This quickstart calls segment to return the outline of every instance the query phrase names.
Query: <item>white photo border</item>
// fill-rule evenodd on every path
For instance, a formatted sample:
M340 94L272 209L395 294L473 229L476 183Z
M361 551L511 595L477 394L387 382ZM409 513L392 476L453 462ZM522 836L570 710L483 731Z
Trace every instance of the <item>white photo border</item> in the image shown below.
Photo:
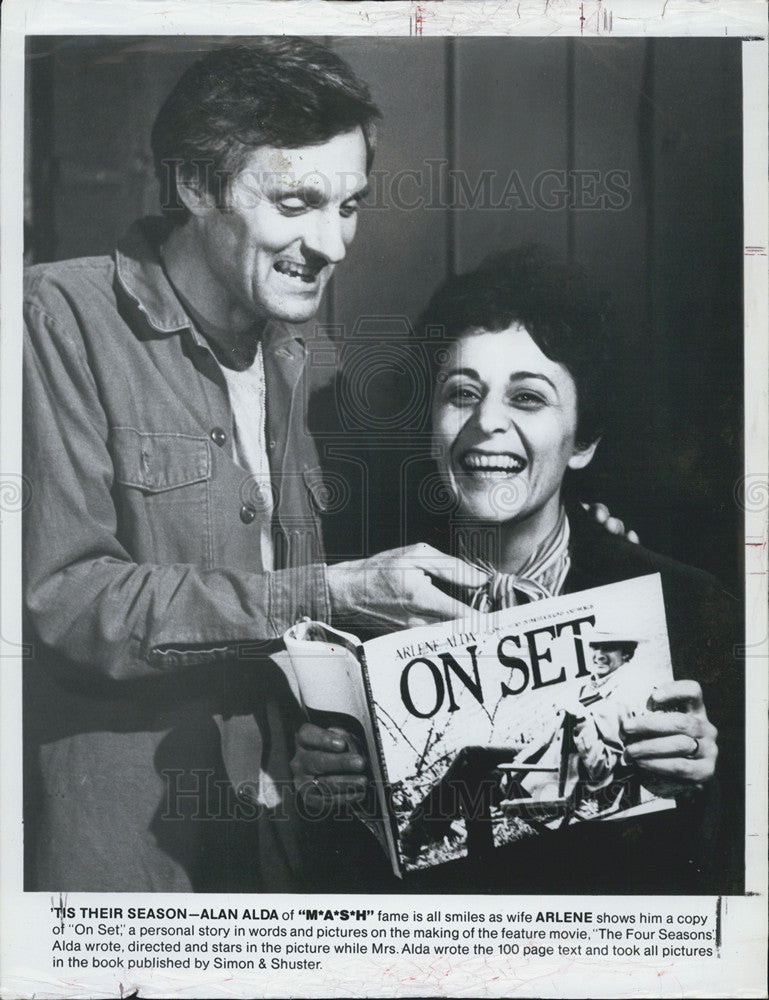
M542 996L766 996L767 888L766 833L767 780L766 711L768 702L767 533L769 426L769 376L767 266L769 203L767 196L767 10L764 0L723 0L706 4L691 0L621 0L615 3L475 2L468 0L416 3L325 3L320 0L247 0L197 3L180 0L126 0L114 4L90 0L6 0L2 26L1 174L0 179L2 290L0 302L0 527L2 544L0 622L0 755L1 875L0 924L0 993L10 997L87 997L129 995L138 986L141 996L179 996ZM618 961L613 967L572 962L534 967L495 960L484 965L421 965L417 958L392 962L349 962L330 970L321 982L312 973L276 979L186 974L129 977L113 971L57 978L51 969L48 927L53 921L49 894L22 891L21 602L20 512L23 505L19 393L21 364L20 293L22 275L24 146L23 133L25 37L29 35L84 34L211 35L263 34L356 35L410 35L418 29L426 35L535 35L590 36L610 7L616 34L621 36L736 35L743 40L745 392L746 706L747 714L746 895L723 899L721 957L716 961L675 961L664 972ZM658 898L660 908L690 905L693 913L712 909L715 900ZM446 910L446 898L401 899L402 909ZM499 906L499 899L460 896L454 909L467 905L483 913ZM78 903L110 907L115 899L79 893ZM382 909L383 899L359 896L355 905ZM268 905L288 911L299 902L276 896ZM622 911L622 897L601 898L600 907ZM153 906L177 905L177 896L153 896ZM147 905L147 897L126 895L121 905ZM548 900L553 909L576 903L561 897ZM515 906L526 906L527 897L515 897ZM400 899L389 897L386 905L397 906ZM217 897L214 905L233 905Z

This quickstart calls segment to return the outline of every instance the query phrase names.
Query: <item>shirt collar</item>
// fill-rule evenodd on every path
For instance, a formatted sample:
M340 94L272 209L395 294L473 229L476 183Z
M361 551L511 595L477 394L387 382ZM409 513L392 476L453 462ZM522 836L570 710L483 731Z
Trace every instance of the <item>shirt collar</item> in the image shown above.
M189 331L195 343L202 347L209 347L203 337L195 328L167 278L160 259L159 248L170 233L172 224L160 217L148 217L135 222L118 245L115 255L117 280L121 288L132 301L157 333L168 334ZM300 350L304 342L300 332L289 324L273 320L265 328L264 340L268 350L282 348L291 351L295 344Z

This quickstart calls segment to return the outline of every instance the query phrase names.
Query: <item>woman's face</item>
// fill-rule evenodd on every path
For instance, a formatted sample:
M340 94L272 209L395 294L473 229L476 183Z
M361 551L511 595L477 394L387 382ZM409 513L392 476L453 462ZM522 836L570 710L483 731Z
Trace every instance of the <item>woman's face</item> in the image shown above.
M432 412L433 444L440 471L456 496L462 514L477 521L497 523L522 520L535 515L558 515L562 479L567 468L582 468L590 462L596 443L580 450L575 443L577 423L577 392L573 378L563 365L546 357L520 324L499 332L479 331L466 333L448 348L447 356L438 373Z

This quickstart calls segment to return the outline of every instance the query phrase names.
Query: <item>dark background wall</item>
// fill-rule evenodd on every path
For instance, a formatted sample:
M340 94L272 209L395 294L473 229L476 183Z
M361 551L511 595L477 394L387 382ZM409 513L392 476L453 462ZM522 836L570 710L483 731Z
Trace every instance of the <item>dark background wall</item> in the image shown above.
M738 39L679 39L343 38L332 42L369 84L383 112L373 189L347 262L337 271L319 322L330 326L353 370L364 352L373 360L352 404L360 413L347 435L368 458L349 470L360 479L368 505L360 548L392 540L398 500L384 491L407 473L408 451L423 442L410 411L387 410L388 380L410 380L398 345L433 289L451 271L473 267L490 251L528 239L543 242L594 267L614 296L622 358L615 388L620 405L592 468L578 488L585 499L601 499L634 526L648 546L714 571L737 589L741 575L742 519L733 495L742 467L742 390L741 53ZM153 116L183 68L222 38L32 38L28 59L27 207L30 262L109 252L133 218L159 211L148 141ZM562 176L582 185L582 195L560 194ZM606 191L612 171L623 171L619 194ZM366 418L369 402L380 415Z

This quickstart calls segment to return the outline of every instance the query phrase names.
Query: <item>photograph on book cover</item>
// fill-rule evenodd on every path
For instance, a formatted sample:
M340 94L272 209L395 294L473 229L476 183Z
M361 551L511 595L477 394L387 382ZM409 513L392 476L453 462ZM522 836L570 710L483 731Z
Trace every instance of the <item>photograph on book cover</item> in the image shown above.
M765 995L767 363L766 8L763 3L304 3L184 4L18 3L6 7L2 51L2 706L2 996L45 996L532 995Z

